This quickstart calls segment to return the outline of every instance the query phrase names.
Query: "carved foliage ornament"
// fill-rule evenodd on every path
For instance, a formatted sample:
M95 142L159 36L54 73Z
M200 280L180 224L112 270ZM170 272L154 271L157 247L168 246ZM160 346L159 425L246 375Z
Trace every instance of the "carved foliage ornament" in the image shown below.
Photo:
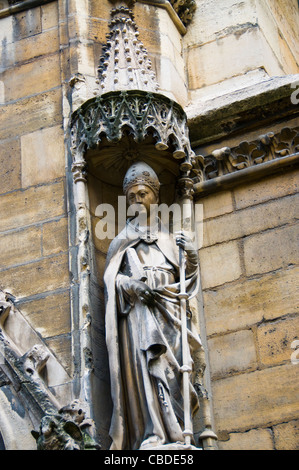
M170 2L172 6L178 15L185 26L189 24L193 17L194 13L196 9L196 1L194 0L170 0Z
M197 158L200 164L199 167L204 167L203 171L198 170L195 182L199 182L235 172L283 157L294 154L299 152L299 128L290 128L286 127L276 134L272 132L259 136L255 141L244 141L234 148L225 147L216 150L206 157L198 156Z
M184 25L187 26L190 22L192 20L194 13L196 9L196 0L167 0L171 5L181 20ZM123 0L123 3L127 4L131 9L136 2L136 0ZM111 3L120 3L120 1L118 0L110 0ZM151 1L150 1L149 3L155 3ZM144 3L148 3L145 0ZM159 5L158 1L156 5Z

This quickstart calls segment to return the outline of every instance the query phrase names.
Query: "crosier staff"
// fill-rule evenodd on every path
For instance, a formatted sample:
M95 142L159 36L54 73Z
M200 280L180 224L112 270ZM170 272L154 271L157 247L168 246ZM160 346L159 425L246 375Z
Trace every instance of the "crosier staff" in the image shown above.
M183 209L183 217L181 223L183 231L178 234L176 241L179 248L180 280L180 289L179 298L180 302L181 322L182 350L182 363L181 370L183 377L183 392L184 414L184 429L183 433L186 445L190 447L193 434L191 417L190 394L190 375L192 371L192 362L188 340L187 317L187 306L188 294L186 291L186 263L185 252L192 250L194 250L191 239L184 233L192 231L192 195L193 183L190 178L182 178L180 182L181 184L181 202Z
M179 297L180 301L181 319L182 347L182 362L181 371L183 375L183 390L184 412L184 429L183 433L185 440L185 444L189 446L191 445L191 439L193 434L192 429L190 405L190 387L189 383L191 370L191 360L188 341L187 322L187 302L188 296L185 285L186 278L185 267L185 255L183 246L179 246L180 279L180 292Z

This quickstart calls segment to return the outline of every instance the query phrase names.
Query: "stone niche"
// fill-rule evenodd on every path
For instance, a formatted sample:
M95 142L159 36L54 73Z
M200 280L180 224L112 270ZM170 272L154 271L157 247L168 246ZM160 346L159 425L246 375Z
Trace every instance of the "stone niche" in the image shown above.
M85 154L87 166L86 173L88 197L88 218L90 222L90 235L88 244L90 265L89 300L92 319L91 330L91 347L94 367L93 392L96 396L110 397L110 389L108 359L105 342L105 321L104 298L103 276L108 248L112 240L121 230L126 221L127 206L122 187L122 183L127 170L134 161L142 160L151 166L157 174L161 183L160 202L170 205L175 201L177 196L176 185L180 173L178 163L173 157L174 148L170 147L162 151L156 148L154 135L149 133L142 142L137 143L126 128L120 142L112 142L103 136L101 143L94 149L89 149ZM108 397L104 400L93 400L94 412L94 418L99 427L98 431L103 448L109 448L109 441L108 432L112 407ZM109 226L114 229L112 233L107 233L107 238L102 238L103 232ZM105 219L106 226L101 222ZM109 210L104 210L109 204ZM122 198L120 204L118 198Z
M112 408L110 389L108 358L105 341L105 321L103 276L108 248L111 242L126 222L127 207L122 188L123 179L128 168L136 161L142 161L151 166L158 176L161 184L160 201L168 206L177 201L186 201L191 206L192 192L187 183L197 167L199 162L191 149L185 112L179 103L163 92L163 87L156 87L153 61L149 60L146 50L138 38L137 23L141 9L153 9L157 2L137 2L134 13L123 5L116 6L111 11L110 31L99 62L97 88L94 97L81 102L77 99L71 122L71 141L74 200L76 208L79 293L79 311L80 321L83 326L81 330L82 368L81 372L83 388L89 391L89 400L93 405L93 416L97 424L101 444L104 450L110 447L109 431ZM203 439L216 438L211 433L208 417L196 427L197 439L205 429ZM198 380L200 389L205 367L203 357L198 359ZM199 392L207 403L207 395L201 388ZM207 407L203 406L202 416L208 416ZM166 10L156 8L163 16L168 14ZM170 3L165 3L174 11ZM107 236L103 236L106 228Z
M167 184L162 191L162 201L168 200L173 201L175 196L175 181L177 174L177 169L170 158L169 152L163 153L163 162L157 158L161 152L157 151L152 143L152 137L148 137L141 145L137 145L126 133L120 143L112 143L104 139L99 149L91 150L86 153L86 159L88 166L87 175L89 199L89 214L91 225L90 257L92 265L90 271L90 303L93 316L91 335L96 389L106 397L110 395L108 360L105 343L105 323L103 276L107 252L114 234L107 234L109 238L101 239L102 231L102 215L109 226L115 230L115 236L122 229L122 225L125 221L126 203L118 204L118 197L123 196L122 183L126 171L133 161L141 159L150 164L158 173L162 183ZM94 402L96 420L100 426L101 441L105 446L111 411L109 400L97 401ZM112 206L114 211L103 212L103 204Z

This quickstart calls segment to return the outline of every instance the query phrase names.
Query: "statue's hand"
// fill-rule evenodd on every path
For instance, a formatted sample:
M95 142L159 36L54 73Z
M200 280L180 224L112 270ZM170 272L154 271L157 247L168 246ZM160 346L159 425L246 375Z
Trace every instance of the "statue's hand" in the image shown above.
M194 244L190 237L189 237L183 232L178 232L176 237L176 241L177 245L183 249L185 251L187 264L186 265L186 270L189 274L194 272L197 269L198 265L198 254Z
M187 255L192 256L197 256L197 252L194 244L190 237L189 237L183 232L177 232L176 235L176 243L179 247L183 248Z
M153 305L154 299L154 293L149 287L147 284L141 281L128 278L129 277L124 277L123 281L122 282L122 287L127 293L133 301L137 299L138 298L139 299L144 303L148 305Z
M154 301L154 294L152 290L150 289L148 285L141 281L136 280L132 280L131 283L131 287L136 297L141 299L144 304L148 305L152 305Z

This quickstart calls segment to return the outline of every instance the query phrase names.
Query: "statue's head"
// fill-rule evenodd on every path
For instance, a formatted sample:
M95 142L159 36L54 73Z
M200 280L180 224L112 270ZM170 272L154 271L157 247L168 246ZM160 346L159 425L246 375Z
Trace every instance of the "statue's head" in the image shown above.
M145 163L140 161L133 164L128 170L125 176L123 183L123 190L125 195L128 196L128 193L131 188L136 185L143 185L149 187L155 195L157 200L159 199L159 195L160 183L158 177L154 171L150 166Z
M129 205L132 206L136 205L135 209L143 206L148 217L150 215L152 207L158 204L159 200L159 193L160 185L158 177L152 168L143 162L136 162L130 167L125 176L123 183L123 189Z

